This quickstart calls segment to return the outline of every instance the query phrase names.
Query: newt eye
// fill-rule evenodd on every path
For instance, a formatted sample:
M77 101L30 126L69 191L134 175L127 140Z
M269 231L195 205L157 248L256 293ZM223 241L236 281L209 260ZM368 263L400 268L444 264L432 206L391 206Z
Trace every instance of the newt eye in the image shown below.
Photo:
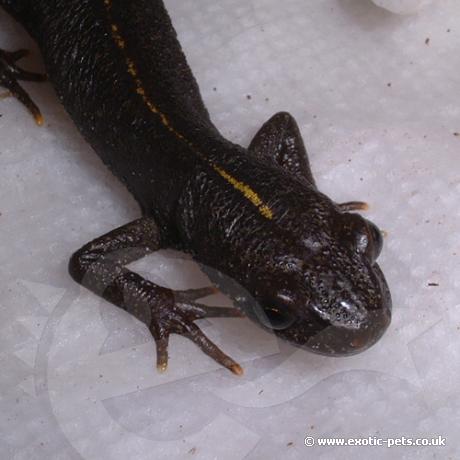
M261 318L261 322L266 326L274 330L281 330L286 329L294 323L296 319L295 315L290 312L282 310L276 307L266 307L263 309L265 318Z
M382 249L383 245L383 240L382 235L380 231L375 224L369 221L366 221L366 226L364 231L359 233L357 239L357 250L362 253L373 263L378 257Z
M373 262L378 258L382 249L383 245L383 238L381 232L376 225L369 221L367 222L368 238L368 242L365 253L368 258Z
M378 258L383 246L383 239L382 234L376 225L360 216L353 214L343 215L343 224L341 237L358 252L364 255L372 264Z

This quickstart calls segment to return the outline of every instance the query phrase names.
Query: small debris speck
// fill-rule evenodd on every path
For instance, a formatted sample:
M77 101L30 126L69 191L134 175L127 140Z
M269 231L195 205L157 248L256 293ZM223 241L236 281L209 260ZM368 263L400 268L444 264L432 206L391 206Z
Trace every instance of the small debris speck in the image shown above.
M262 394L264 390L262 390L264 389L260 390L258 394L261 395Z
M287 445L287 447L290 447L294 445L294 442L290 441L292 442L288 442Z
M216 87L215 87L213 87L213 91L215 91L216 93L217 89Z
M248 94L246 97L249 101L250 100L252 99L252 96Z
M454 132L453 135L457 137L459 137L460 136L460 132Z
M197 449L198 448L195 447L191 448L188 452L189 454L194 455L196 453Z
M447 33L450 33L451 31L451 29L447 29Z
M269 102L269 98L267 96L265 99L266 102Z
M392 85L391 81L390 83L389 81L387 84L388 87L391 87Z
M433 287L438 287L439 285L439 283L430 282L429 284L428 282L428 286Z
M427 45L429 45L430 41L430 38L426 38L425 43Z

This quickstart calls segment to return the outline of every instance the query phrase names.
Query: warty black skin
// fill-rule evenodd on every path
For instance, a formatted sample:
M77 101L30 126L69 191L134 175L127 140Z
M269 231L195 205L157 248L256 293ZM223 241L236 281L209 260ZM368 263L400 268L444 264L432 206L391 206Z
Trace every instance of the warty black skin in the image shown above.
M157 343L157 366L166 369L168 338L171 333L186 335L214 359L237 374L243 373L241 367L212 343L192 321L209 316L241 316L240 309L259 324L292 343L315 352L336 356L349 355L366 349L379 339L390 323L391 301L389 290L376 261L382 247L381 233L371 222L349 211L364 210L363 202L337 204L317 190L299 131L294 119L287 113L278 113L263 126L247 150L224 139L211 122L168 15L161 0L0 0L0 4L19 21L38 42L50 81L76 125L106 165L129 188L141 207L142 217L81 247L70 259L69 270L75 280L147 323ZM195 301L215 291L209 288L176 292L156 285L125 268L128 263L166 246L191 253L220 288L231 295L239 309L207 307ZM25 72L14 63L26 54L0 51L0 82L28 107L39 124L43 121L39 111L16 80L43 80L43 76Z

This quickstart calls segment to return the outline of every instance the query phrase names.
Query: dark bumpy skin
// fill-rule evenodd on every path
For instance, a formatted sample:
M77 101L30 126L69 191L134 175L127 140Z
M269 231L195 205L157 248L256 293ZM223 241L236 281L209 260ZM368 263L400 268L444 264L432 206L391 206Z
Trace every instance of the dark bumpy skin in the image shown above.
M72 256L69 266L73 278L111 302L135 315L149 326L157 345L157 363L160 369L166 369L168 337L172 332L187 336L212 357L238 375L243 369L214 345L194 323L196 319L213 316L240 316L238 309L201 306L196 300L215 291L211 288L177 292L156 285L125 268L128 263L160 248L171 247L190 252L221 289L232 295L238 307L259 324L274 331L280 337L315 352L337 356L360 352L375 343L389 326L392 300L376 260L382 247L381 233L370 221L350 212L366 208L360 201L338 205L317 190L308 163L306 152L295 121L288 113L278 113L263 126L247 150L224 139L211 122L161 0L0 0L0 4L20 22L39 43L50 80L76 125L107 166L126 184L141 206L143 217L83 246ZM22 79L42 80L42 76L25 72L14 64L24 53L0 53L0 82L25 104L41 123L41 114L16 81Z

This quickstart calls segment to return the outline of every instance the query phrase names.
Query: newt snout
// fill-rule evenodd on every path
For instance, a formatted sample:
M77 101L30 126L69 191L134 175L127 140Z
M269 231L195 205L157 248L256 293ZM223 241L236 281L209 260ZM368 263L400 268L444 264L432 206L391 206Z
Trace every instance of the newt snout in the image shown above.
M276 335L300 347L319 354L334 356L344 356L351 355L364 351L376 343L386 331L391 321L391 311L392 303L388 288L378 266L375 264L371 267L373 275L365 278L369 284L358 289L348 283L331 283L337 286L342 284L342 290L328 289L327 293L320 289L316 298L314 291L310 291L310 295L315 298L307 302L306 306L299 305L290 307L281 314L282 308L280 308L277 317L272 313L266 317L273 322L263 324L273 329ZM356 289L347 292L346 287Z
M325 325L324 329L320 330L307 340L303 346L309 350L317 353L327 355L343 356L352 355L364 351L376 343L384 333L388 327L391 321L391 311L386 308L369 312L365 320L360 323L358 327L350 328L344 326L330 325Z

